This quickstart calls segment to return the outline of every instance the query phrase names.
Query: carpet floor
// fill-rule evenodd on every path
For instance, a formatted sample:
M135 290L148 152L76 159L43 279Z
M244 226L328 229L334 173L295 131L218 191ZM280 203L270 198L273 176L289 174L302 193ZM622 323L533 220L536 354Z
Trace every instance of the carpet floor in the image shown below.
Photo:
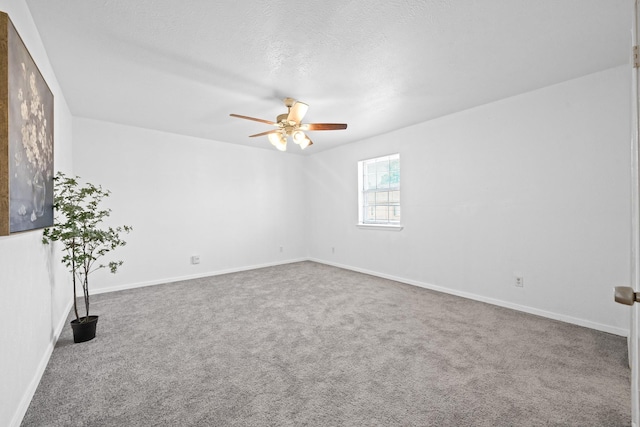
M22 426L577 426L630 426L630 381L625 338L309 261L285 265L92 296L92 314L100 315L96 339L74 345L70 327L66 325L24 419Z

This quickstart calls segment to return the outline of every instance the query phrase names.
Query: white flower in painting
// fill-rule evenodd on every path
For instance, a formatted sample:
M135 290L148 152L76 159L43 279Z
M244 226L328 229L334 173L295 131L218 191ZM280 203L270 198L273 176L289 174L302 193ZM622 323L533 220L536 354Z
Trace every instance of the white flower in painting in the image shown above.
M26 67L24 63L21 63L22 69L23 78L26 80Z
M22 133L22 144L25 150L25 153L27 157L27 161L32 164L33 164L33 154L31 151L29 143L29 134L28 125L23 125L21 129Z
M22 216L26 215L26 208L24 204L22 204L18 210L18 214Z
M18 98L21 102L24 98L23 91L21 87L18 92Z
M29 117L29 111L26 100L23 100L21 104L21 115L23 120L27 120Z
M39 104L37 99L34 97L33 96L31 103L30 109L30 113L35 116L37 116L39 108Z
M38 93L38 92L36 84L35 76L34 72L31 72L29 79L29 85L31 90L34 95L37 95Z
M31 214L31 217L30 218L32 222L35 222L37 220L37 216L35 212L35 210L33 210Z
M27 128L29 133L29 143L33 145L34 144L36 140L35 138L36 130L35 132L36 125L31 121L27 124Z
M30 123L29 126L29 143L32 147L37 148L36 143L37 139L37 135L36 126L34 123Z

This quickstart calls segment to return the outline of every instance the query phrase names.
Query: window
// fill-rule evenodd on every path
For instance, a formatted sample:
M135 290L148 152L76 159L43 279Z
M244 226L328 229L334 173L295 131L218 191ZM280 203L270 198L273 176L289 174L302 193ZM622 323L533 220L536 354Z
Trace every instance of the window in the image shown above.
M363 225L400 225L400 164L399 153L385 156L358 162L359 184L359 223Z

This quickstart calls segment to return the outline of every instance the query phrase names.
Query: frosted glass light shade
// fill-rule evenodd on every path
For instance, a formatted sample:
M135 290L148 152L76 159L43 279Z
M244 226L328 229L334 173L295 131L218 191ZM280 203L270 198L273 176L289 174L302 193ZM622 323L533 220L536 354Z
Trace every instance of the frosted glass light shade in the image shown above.
M292 136L294 143L299 144L301 144L306 138L305 134L301 131L298 130L294 132L293 131Z
M304 149L310 145L311 145L312 142L311 141L309 138L305 136L303 140L299 143L301 149Z
M270 134L269 133L268 138L272 145L274 145L278 150L282 151L286 151L286 147L287 143L286 137L280 133L275 133L277 134Z

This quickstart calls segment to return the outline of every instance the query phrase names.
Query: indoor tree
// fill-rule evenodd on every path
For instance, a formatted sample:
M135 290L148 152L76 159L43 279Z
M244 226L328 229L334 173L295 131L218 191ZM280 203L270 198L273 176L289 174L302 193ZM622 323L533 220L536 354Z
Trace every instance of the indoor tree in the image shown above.
M53 241L61 242L64 254L61 261L72 274L73 280L74 309L77 323L89 322L89 274L99 269L106 268L115 274L124 261L112 261L105 263L98 262L104 255L120 246L124 246L126 242L120 237L121 233L128 233L132 230L131 226L108 227L103 225L104 220L110 215L112 209L105 209L100 207L102 200L110 195L110 191L90 183L80 184L80 177L69 177L59 171L54 179L54 207L56 214L54 225L44 230L43 235L43 243L47 244ZM85 317L79 317L77 302L77 282L82 285L85 310Z

